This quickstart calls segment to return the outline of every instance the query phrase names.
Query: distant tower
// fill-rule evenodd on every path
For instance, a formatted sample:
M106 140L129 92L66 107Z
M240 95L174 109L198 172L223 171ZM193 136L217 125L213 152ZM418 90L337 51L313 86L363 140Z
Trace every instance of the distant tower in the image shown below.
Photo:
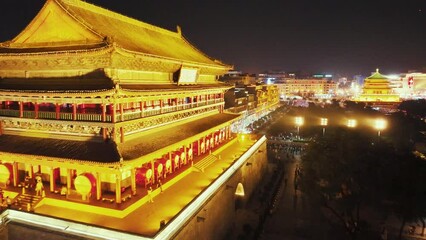
M379 69L377 68L375 73L368 77L364 81L364 85L362 91L362 93L357 100L364 102L400 102L399 95L393 93L392 89L390 85L389 79L383 75L379 73Z

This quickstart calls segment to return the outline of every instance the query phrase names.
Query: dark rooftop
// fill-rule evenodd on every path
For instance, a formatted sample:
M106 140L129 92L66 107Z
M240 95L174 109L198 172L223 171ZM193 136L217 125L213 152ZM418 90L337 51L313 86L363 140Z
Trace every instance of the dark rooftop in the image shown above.
M0 151L9 153L33 155L49 157L72 159L78 160L102 162L118 162L120 158L115 143L111 142L103 143L105 142L79 141L75 141L56 139L29 137L10 135L0 135Z
M60 158L108 163L120 161L120 152L124 160L132 160L188 138L219 125L237 118L239 115L227 114L222 113L206 117L201 119L188 122L183 122L172 127L165 127L160 130L154 129L148 131L142 136L133 140L126 141L125 143L118 146L113 142L79 141L31 137L9 135L0 135L0 152Z
M160 149L188 138L219 125L237 118L239 115L227 114L222 113L210 116L197 120L189 122L185 122L159 131L155 130L137 139L131 140L119 145L119 149L122 155L124 160L131 160Z
M98 90L113 89L113 83L111 79L105 75L104 70L96 70L90 73L77 77L65 77L43 78L0 78L0 89L5 90L16 91L16 90L44 92L55 91L64 91L68 92L90 90Z

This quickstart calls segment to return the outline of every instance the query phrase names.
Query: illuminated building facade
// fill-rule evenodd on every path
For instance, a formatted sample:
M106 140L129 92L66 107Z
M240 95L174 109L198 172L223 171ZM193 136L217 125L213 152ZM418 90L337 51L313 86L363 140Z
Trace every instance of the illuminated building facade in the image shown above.
M401 97L408 98L413 98L420 97L424 98L426 95L426 75L425 73L415 72L411 72L413 73L409 73L403 74L401 75L400 80L399 88L396 89L401 93Z
M287 96L285 97L292 96L301 96L306 97L321 96L332 95L336 93L337 85L335 82L329 80L319 79L321 80L315 79L295 79L293 80L284 80L282 83L278 84L279 91L279 95L282 97Z
M0 177L2 187L22 187L27 180L41 179L49 192L57 192L66 187L67 200L89 201L105 199L111 193L114 197L110 200L120 204L125 200L125 196L134 195L139 187L145 188L161 180L165 182L192 165L192 161L231 139L230 125L237 119L239 115L224 113L224 93L230 88L217 81L217 76L226 73L231 67L208 57L185 40L180 30L173 32L144 23L78 0L48 0L34 20L14 39L0 44ZM181 129L186 134L160 134L159 129Z
M365 79L363 89L362 87L362 92L356 101L376 103L385 102L394 103L400 101L399 95L394 93L392 88L391 88L389 79L381 74L380 74L378 68L375 73Z

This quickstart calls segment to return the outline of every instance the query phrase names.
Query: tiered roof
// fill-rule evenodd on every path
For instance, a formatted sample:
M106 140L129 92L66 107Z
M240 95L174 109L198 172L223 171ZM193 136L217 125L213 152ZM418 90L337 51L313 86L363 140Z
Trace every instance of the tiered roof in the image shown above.
M93 5L79 0L47 0L45 5L29 25L16 37L11 41L0 43L0 57L19 55L34 55L39 54L46 55L65 52L71 53L100 51L108 49L110 55L118 53L122 56L129 57L144 57L153 58L165 62L171 62L181 65L192 65L207 68L212 68L226 73L231 67L209 57L188 42L182 35L180 31L174 32L151 25ZM114 58L108 63L103 64L114 66Z

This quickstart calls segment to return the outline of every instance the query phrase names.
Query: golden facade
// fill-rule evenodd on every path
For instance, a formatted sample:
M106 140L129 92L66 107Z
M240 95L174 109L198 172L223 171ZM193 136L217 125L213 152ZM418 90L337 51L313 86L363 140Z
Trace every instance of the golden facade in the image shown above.
M379 73L379 71L377 68L376 72L369 77L365 79L363 88L362 93L356 100L363 102L399 102L400 100L399 95L394 93L392 88L390 87L390 83L388 78Z
M68 200L73 200L72 195L76 195L79 200L104 199L104 193L114 194L113 202L122 203L125 194L135 195L139 186L146 188L161 180L165 182L191 166L193 161L230 140L232 136L230 125L238 119L238 115L224 113L224 92L230 88L217 81L218 77L233 68L207 56L187 41L182 35L180 30L173 32L112 12L79 0L47 0L45 5L31 23L16 38L0 44L0 160L8 171L1 172L9 177L1 184L11 187L26 186L25 180L41 179L51 192L59 192L65 187ZM91 184L89 192L79 190L80 183L87 181Z

